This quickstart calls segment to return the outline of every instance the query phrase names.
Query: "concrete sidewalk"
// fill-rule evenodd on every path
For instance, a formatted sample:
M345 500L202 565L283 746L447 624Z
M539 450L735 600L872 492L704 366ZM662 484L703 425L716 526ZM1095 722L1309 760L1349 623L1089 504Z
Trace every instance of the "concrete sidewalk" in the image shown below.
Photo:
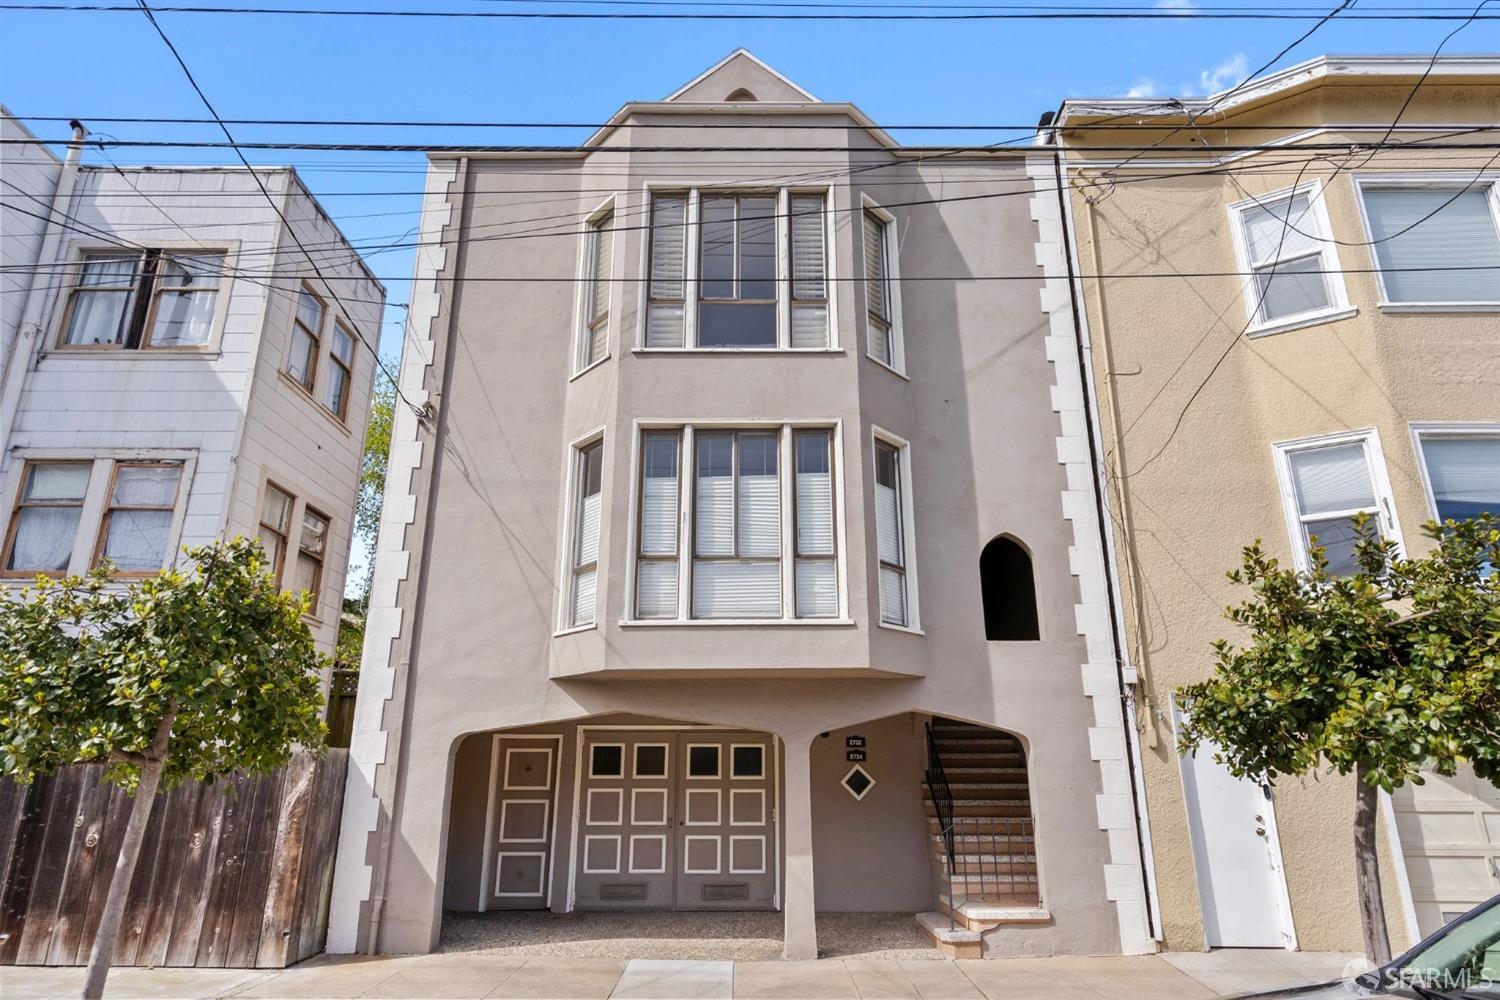
M392 957L319 957L284 971L119 968L110 975L110 998L297 998L412 998L531 998L535 1000L718 1000L723 997L780 1000L895 998L902 1000L1196 1000L1338 978L1355 955L1269 951L1219 951L1211 953L1136 957L1072 957L978 961L835 958L812 962L748 961L699 961L532 958L474 952ZM7 1000L76 996L82 981L82 969L0 967L0 996Z

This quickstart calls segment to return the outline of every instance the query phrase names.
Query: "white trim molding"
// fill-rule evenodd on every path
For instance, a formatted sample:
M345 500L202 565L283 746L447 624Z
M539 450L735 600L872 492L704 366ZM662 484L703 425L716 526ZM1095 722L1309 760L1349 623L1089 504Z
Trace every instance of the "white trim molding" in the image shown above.
M1072 524L1073 542L1069 547L1070 570L1078 581L1079 600L1075 607L1076 631L1086 639L1087 661L1081 664L1084 694L1091 702L1094 720L1087 733L1091 758L1097 762L1101 789L1095 800L1098 827L1108 835L1109 859L1103 868L1106 897L1115 904L1122 954L1148 954L1158 950L1152 932L1152 905L1145 888L1151 882L1150 837L1140 796L1139 764L1133 725L1128 730L1122 704L1127 695L1116 659L1116 641L1105 539L1101 528L1095 464L1092 457L1088 373L1080 363L1063 216L1057 189L1057 169L1051 154L1028 157L1027 171L1036 192L1030 200L1030 214L1037 227L1036 259L1044 277L1040 302L1049 324L1043 344L1053 369L1052 406L1061 423L1057 446L1058 460L1067 473L1061 500L1063 517Z
M417 478L424 456L418 417L412 407L423 407L428 401L427 379L434 358L437 316L443 298L437 276L448 262L448 245L439 238L453 217L456 206L448 200L450 185L459 178L461 159L430 164L427 176L406 339L398 378L403 397L413 405L395 407L384 500L375 552L357 699L353 724L326 945L329 954L352 954L358 947L364 904L372 898L374 867L366 861L370 836L376 832L382 811L375 773L387 760L391 722L385 717L395 691L399 663L393 657L395 642L403 633L406 612L398 602L398 588L413 575L412 554L416 540Z

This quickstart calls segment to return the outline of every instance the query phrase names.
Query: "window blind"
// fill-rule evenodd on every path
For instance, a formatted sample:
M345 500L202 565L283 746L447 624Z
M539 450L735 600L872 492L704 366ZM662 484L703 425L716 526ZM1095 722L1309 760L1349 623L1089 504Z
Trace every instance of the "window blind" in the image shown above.
M698 556L730 556L734 554L734 509L733 434L705 433L697 437L697 474L694 493L695 511L694 546Z
M648 432L643 437L640 557L637 574L637 616L648 618L675 617L677 613L679 479L678 474L678 435L674 433Z
M1391 302L1457 303L1500 302L1500 239L1491 205L1492 192L1487 184L1461 193L1458 188L1365 188L1363 195L1374 247L1386 295ZM1432 270L1456 264L1469 268L1489 267L1497 270Z
M869 321L867 325L868 352L885 364L894 364L890 333L890 317L888 295L886 233L886 222L868 210L863 214L863 235L865 291Z
M1352 443L1294 452L1289 456L1299 511L1304 515L1365 509L1376 505L1364 444Z
M1310 211L1310 196L1304 192L1278 202L1264 202L1264 207L1257 205L1244 211L1243 217L1250 263L1256 266L1321 251L1322 245L1315 237L1316 218Z
M612 211L593 223L590 229L590 254L589 267L591 287L588 306L587 339L583 364L587 366L604 357L607 351L608 316L611 293L611 275L614 216Z
M828 325L824 198L821 194L792 196L790 228L792 295L791 318L791 347L804 349L823 348L828 345Z
M900 456L896 448L883 443L876 443L875 500L877 553L879 564L879 588L881 621L905 626L907 620L904 572L902 511L899 498L900 476Z
M682 347L684 343L684 307L687 228L686 223L686 197L678 194L655 196L652 205L651 262L646 340L646 347Z
M1500 516L1500 436L1482 438L1424 437L1422 450L1436 506L1439 520L1465 520L1486 512Z
M777 468L777 435L758 434L738 434L739 468L736 501L736 554L747 557L772 557L780 554L780 489Z
M577 626L592 623L595 617L595 601L602 492L602 443L597 442L580 450L578 454L578 469L579 497L575 530L574 578L572 587L570 625Z
M794 565L795 589L795 612L798 617L831 617L838 613L834 540L833 501L830 462L830 435L824 431L798 431L794 437L796 468L794 505L796 513L795 545L797 558Z

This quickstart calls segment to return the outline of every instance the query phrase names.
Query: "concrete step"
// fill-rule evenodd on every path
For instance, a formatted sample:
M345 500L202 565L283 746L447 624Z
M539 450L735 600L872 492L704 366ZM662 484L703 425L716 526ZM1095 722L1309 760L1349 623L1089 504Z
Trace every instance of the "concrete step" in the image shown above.
M1001 925L1044 924L1051 922L1050 913L1039 905L1039 900L1032 896L1021 896L967 897L956 893L955 905L950 906L946 900L939 899L939 911L946 917L951 915L956 923L972 931L982 932Z
M1026 782L1028 775L1026 767L970 766L966 763L962 766L950 767L945 764L944 774L950 785L979 779L1000 777L1010 781Z
M1023 797L1007 799L955 799L953 806L953 814L956 818L969 819L1030 818L1029 801ZM936 809L932 801L928 800L923 803L929 818L936 818Z
M915 915L916 921L933 941L933 947L946 957L957 959L983 958L982 940L978 931L972 930L965 924L950 918L947 914L936 912L924 912Z
M1018 873L1014 879L1008 877L998 878L993 875L980 875L969 873L955 873L951 879L957 894L978 896L987 892L999 895L1021 895L1015 890L1020 889L1032 890L1038 883L1035 873Z
M999 768L1024 767L1024 756L1019 753L1008 752L1001 750L974 750L965 749L942 753L942 761L946 770L967 767L995 767Z

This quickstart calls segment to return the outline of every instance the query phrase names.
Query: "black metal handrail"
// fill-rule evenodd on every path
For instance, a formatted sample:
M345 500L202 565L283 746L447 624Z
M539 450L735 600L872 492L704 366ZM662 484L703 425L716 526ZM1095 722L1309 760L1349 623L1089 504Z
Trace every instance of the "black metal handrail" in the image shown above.
M947 898L951 927L954 923L954 913L955 905L953 880L956 864L955 853L953 796L936 743L930 720L926 725L928 763L924 777L937 820L939 835L942 841L947 862L946 871L948 886Z

